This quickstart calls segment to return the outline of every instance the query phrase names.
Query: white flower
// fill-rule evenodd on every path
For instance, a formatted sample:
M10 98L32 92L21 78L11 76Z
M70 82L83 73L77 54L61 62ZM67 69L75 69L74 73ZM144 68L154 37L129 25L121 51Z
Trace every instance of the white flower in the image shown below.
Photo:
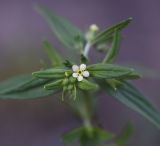
M78 81L82 81L83 79L83 77L89 77L89 73L86 69L86 65L84 64L79 65L81 66L74 65L72 66L73 74L72 75L75 79L76 77Z

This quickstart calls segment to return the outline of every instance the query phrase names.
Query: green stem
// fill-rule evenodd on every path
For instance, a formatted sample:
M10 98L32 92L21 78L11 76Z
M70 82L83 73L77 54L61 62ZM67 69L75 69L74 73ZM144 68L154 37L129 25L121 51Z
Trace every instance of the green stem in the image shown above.
M108 55L106 55L105 58L104 58L102 63L105 64L106 63L108 59Z
M85 57L89 58L88 57L88 55L91 47L91 43L89 42L87 42L84 48L84 53L83 53Z
M91 138L92 134L92 127L91 120L89 119L84 119L83 123L85 128L86 128L86 129L88 136L90 136Z

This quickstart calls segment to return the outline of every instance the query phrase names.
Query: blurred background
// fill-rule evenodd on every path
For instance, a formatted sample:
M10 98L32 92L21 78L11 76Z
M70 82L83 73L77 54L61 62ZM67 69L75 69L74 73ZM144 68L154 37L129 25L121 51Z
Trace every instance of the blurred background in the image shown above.
M145 65L152 69L159 70L160 66L160 47L160 16L160 1L156 0L136 0L132 1L126 0L66 0L51 0L0 0L0 81L18 74L30 73L42 67L40 59L47 60L47 56L42 48L42 39L47 38L53 43L62 51L66 48L60 47L44 19L35 12L33 8L33 4L44 4L58 13L64 16L80 27L81 29L86 30L90 24L95 23L102 28L104 28L118 22L131 16L133 19L132 23L123 32L123 41L118 59L118 63L129 62ZM61 134L80 125L80 121L76 119L69 109L56 98L52 97L42 98L44 99L23 101L12 100L14 101L5 100L0 101L0 146L63 146L62 140L60 138ZM104 129L118 133L123 126L129 121L133 122L135 128L134 135L127 145L132 146L160 146L160 132L151 124L143 118L130 110L112 98L101 95L98 100L98 115L100 123L103 125ZM144 79L135 83L149 98L160 110L160 95L159 91L160 81L156 79Z

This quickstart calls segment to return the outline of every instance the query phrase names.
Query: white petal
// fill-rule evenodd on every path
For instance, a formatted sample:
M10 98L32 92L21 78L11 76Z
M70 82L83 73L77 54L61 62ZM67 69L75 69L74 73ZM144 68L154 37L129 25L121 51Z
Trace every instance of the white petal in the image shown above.
M73 65L72 68L73 71L76 72L80 69L79 68L77 65Z
M86 65L85 64L81 64L80 66L80 70L84 71L86 69Z
M83 74L84 77L89 77L89 72L88 71L84 71Z
M83 80L83 76L79 75L77 79L78 81L82 81Z
M77 79L78 75L77 73L73 73L72 75L75 79L76 77Z

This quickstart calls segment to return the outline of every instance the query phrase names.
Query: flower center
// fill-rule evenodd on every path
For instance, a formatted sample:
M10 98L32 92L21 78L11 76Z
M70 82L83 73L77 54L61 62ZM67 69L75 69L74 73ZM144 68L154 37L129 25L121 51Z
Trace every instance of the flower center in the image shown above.
M82 70L78 70L77 73L80 75L82 75Z

